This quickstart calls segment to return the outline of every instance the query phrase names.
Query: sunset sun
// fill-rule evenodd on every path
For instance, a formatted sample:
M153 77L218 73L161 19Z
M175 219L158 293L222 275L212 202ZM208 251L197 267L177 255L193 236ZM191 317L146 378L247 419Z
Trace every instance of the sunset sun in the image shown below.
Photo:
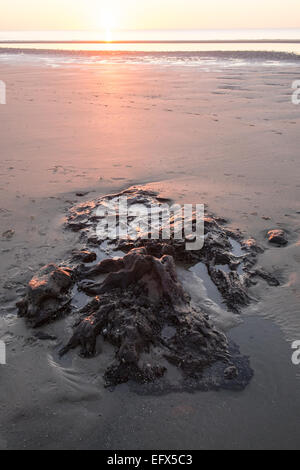
M105 41L107 42L111 42L112 40L112 33L113 31L116 27L117 22L115 13L110 9L105 9L107 10L102 10L100 13L100 25L101 29L105 32Z

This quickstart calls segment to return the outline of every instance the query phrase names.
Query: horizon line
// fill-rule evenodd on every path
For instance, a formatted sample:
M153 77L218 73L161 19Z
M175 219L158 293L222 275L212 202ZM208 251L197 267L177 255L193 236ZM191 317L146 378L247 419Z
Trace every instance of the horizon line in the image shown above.
M100 40L0 40L0 44L20 44L24 45L29 44L97 44L101 45L108 44L171 44L300 44L300 39L239 39L241 40L235 39L230 40L226 39L204 40L190 40L185 40L114 40L110 41Z
M136 31L134 32L143 31L214 31L212 30L219 31L246 30L300 30L300 26L292 26L288 27L247 27L217 28L213 27L205 28L138 28L134 29L130 28L129 29L119 28L113 28L112 32L131 31ZM102 32L107 31L103 28L99 29L0 29L0 32L43 32L84 32L89 33Z

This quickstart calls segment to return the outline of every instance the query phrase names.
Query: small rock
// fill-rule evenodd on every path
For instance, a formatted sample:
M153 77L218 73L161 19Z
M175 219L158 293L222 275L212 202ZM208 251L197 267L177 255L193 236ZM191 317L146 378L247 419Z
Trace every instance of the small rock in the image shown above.
M2 237L7 239L8 240L12 239L15 234L15 230L11 229L9 230L8 230L3 233L2 232Z
M227 368L226 368L224 372L224 376L226 380L232 380L238 377L238 371L236 367L235 366L231 366Z
M77 192L76 195L78 197L84 197L90 193L88 192Z
M263 251L263 249L258 245L256 240L253 238L251 238L247 240L241 242L242 248L243 249L248 251L251 250L257 253L262 253Z
M32 278L27 287L25 296L17 305L20 316L28 319L36 327L40 326L59 317L69 311L70 297L70 290L74 283L71 269L64 267L59 267L54 264L42 267L38 274Z
M277 230L273 230L269 231L267 235L269 243L275 244L279 246L284 246L288 244L288 242L287 235L285 231L281 229L275 229Z
M55 336L51 335L41 332L36 332L34 336L38 339L44 341L48 340L53 341L54 341L58 338Z
M95 261L96 261L97 257L96 253L92 252L88 250L75 250L71 253L73 254L73 259L77 261L80 261L84 263L91 263Z

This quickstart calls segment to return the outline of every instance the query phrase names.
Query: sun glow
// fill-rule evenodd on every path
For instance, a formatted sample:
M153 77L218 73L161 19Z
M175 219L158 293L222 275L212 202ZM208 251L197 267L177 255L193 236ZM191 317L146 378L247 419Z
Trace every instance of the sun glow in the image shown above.
M112 36L113 31L116 27L117 22L116 21L116 16L112 10L110 9L106 9L101 11L100 15L101 19L101 26L102 28L105 32L105 41L107 42L111 42L112 40L113 34Z

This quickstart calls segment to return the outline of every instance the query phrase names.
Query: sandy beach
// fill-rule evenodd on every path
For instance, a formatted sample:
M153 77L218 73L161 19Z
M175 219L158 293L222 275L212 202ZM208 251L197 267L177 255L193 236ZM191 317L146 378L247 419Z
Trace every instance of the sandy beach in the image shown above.
M39 62L29 55L27 60L0 62L0 78L7 86L7 104L0 107L0 225L0 329L1 337L7 344L8 364L0 367L0 448L71 448L125 449L178 448L292 448L299 445L297 413L299 409L299 369L291 363L291 343L300 339L299 295L300 281L300 185L299 181L300 107L292 103L292 83L300 78L300 64L283 61L275 64L256 61L250 64L204 67L177 65L104 63L83 65ZM246 238L253 237L267 250L260 256L259 264L277 275L281 282L281 287L269 287L262 280L251 290L256 301L237 318L224 314L223 325L225 331L240 344L243 353L249 356L255 373L253 381L244 392L175 393L164 397L136 396L123 385L112 393L103 388L101 373L112 352L108 348L101 359L82 360L75 352L62 361L58 357L59 342L37 341L23 320L16 316L16 304L33 274L46 263L63 261L72 247L80 246L77 235L62 229L66 212L77 203L133 186L142 186L180 203L205 204L214 214L228 219L231 227L240 229ZM267 230L284 228L290 241L285 248L270 247L266 239ZM59 337L61 329L70 330L70 320L50 324L46 331ZM9 229L14 231L12 237L3 236Z

